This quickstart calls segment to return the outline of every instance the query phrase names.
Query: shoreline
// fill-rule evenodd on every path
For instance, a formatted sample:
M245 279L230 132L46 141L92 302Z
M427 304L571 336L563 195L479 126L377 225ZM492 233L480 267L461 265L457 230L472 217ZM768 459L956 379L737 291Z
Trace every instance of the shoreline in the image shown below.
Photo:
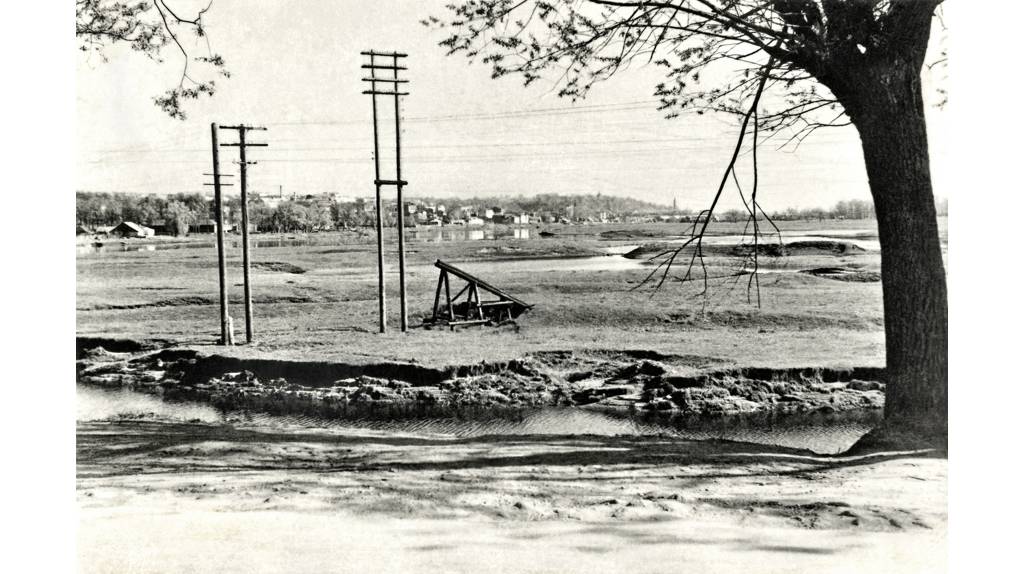
M644 417L666 424L702 423L741 418L771 420L777 417L879 412L884 403L884 370L879 368L740 368L721 365L706 358L636 351L566 351L534 352L513 360L435 367L396 361L341 362L286 360L261 357L234 357L160 341L141 341L78 337L77 382L103 388L125 388L174 399L199 401L222 409L343 418L369 413L379 416L441 416L454 410L509 411L554 407L574 407L625 417Z

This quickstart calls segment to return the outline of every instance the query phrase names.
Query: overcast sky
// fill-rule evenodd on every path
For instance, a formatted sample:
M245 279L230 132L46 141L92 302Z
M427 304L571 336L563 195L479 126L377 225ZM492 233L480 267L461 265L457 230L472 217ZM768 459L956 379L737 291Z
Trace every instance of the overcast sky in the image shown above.
M250 170L251 189L261 193L336 193L365 197L374 193L370 96L362 95L361 50L369 49L406 51L410 94L403 101L403 178L409 181L408 195L459 197L505 193L605 193L694 208L705 206L719 182L739 128L734 118L689 114L666 121L651 95L662 73L653 67L636 67L595 88L590 97L576 105L557 97L550 82L523 88L518 78L491 79L488 67L448 56L436 45L441 36L418 23L429 14L443 14L445 1L215 0L205 20L213 49L224 57L233 77L221 80L214 98L187 103L188 120L171 120L151 100L177 82L181 59L169 48L162 66L126 49L109 51L110 62L78 55L76 145L76 185L79 190L157 193L206 191L203 173L210 171L210 122L266 125L269 131L250 137L271 146L249 152L259 163ZM857 133L852 127L816 132L793 153L763 146L759 152L762 202L767 210L830 205L842 199L870 198ZM946 195L944 167L945 111L929 110L933 171L937 195ZM383 115L382 157L391 157L391 116ZM222 170L234 173L235 149L222 151ZM187 12L191 0L177 0L172 4ZM739 205L731 198L724 208Z

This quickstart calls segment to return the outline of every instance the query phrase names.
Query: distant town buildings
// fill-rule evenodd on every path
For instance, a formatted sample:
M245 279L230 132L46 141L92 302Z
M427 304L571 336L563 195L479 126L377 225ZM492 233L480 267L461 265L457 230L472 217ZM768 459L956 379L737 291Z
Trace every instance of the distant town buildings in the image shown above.
M141 238L152 237L156 233L154 229L134 222L124 221L113 228L107 233L110 235L125 238Z
M406 227L457 225L475 226L500 225L522 228L544 224L655 223L702 223L709 218L706 211L697 212L690 208L679 209L675 197L671 208L610 196L592 195L560 196L556 194L488 200L472 200L474 204L445 204L429 199L411 199L398 205L393 194L386 194L382 199L381 221L386 228L397 225L397 215L402 212ZM158 235L216 232L211 197L202 194L141 195L100 192L76 192L76 234L81 235L108 235L126 238L143 238ZM249 211L249 227L252 232L307 232L374 227L377 220L375 197L368 195L360 197L336 192L286 194L279 186L276 194L253 193ZM772 220L819 219L863 219L875 216L871 203L865 200L840 201L832 208L789 209L772 213ZM238 195L228 195L223 202L224 231L238 233L242 222ZM729 208L710 215L710 221L743 222L749 218L748 211Z

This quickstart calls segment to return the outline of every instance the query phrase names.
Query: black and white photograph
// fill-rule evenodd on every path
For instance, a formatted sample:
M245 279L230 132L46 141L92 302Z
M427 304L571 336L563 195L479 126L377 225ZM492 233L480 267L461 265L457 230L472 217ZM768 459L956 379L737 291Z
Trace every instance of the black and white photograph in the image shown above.
M953 109L963 0L75 0L73 45L68 27L56 52L71 65L62 94L67 120L37 120L36 130L68 131L68 155L31 168L68 174L61 187L37 188L22 239L47 234L70 256L69 212L75 215L74 256L59 260L65 295L11 322L40 325L49 340L75 341L75 385L63 353L33 355L38 384L67 395L69 409L44 412L48 391L19 406L37 426L53 418L66 448L46 456L67 466L68 570L85 573L575 573L579 572L920 573L963 571L950 565L950 317L947 278L971 276L979 306L1007 302L950 254L950 214L968 203L986 211L1008 210L979 182L965 190ZM954 374L954 392L983 388L990 403L1016 375L1004 370L999 382ZM1014 88L991 79L990 103L1013 115ZM66 324L42 320L51 304L66 310ZM991 259L993 268L1017 268L1008 251ZM55 11L70 24L70 2Z

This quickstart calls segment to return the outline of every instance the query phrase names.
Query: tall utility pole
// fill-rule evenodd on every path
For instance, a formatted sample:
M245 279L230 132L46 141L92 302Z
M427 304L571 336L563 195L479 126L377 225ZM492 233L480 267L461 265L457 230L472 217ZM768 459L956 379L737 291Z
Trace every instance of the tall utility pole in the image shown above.
M240 183L241 195L240 200L242 216L241 220L242 228L244 302L246 326L246 342L251 344L254 340L250 275L250 257L247 186L247 165L257 163L246 161L246 147L267 147L268 143L246 143L246 131L254 130L265 131L265 127L238 125L236 126L220 126L220 129L238 130L239 142L220 144L224 147L239 147Z
M369 64L363 64L361 68L370 70L370 77L361 79L371 84L370 89L362 93L371 95L373 115L375 182L376 195L378 264L379 279L378 283L380 332L386 334L386 310L383 253L383 233L381 187L385 185L394 185L397 190L397 214L399 265L400 323L402 332L406 332L408 328L405 273L404 226L405 208L403 198L403 188L408 182L402 180L401 173L400 105L399 97L409 94L398 90L400 84L409 82L405 79L399 79L398 71L407 69L399 64L399 58L404 58L408 55L396 52L378 52L370 50L360 53L369 57ZM393 96L395 116L395 141L396 157L395 180L381 179L378 126L377 95ZM378 77L377 70L393 71L392 78ZM383 64L377 62L376 57L390 58L392 62ZM390 88L378 89L377 82L391 84Z
M215 192L215 212L219 284L221 334L220 345L233 345L233 336L231 332L228 310L226 275L226 267L224 243L222 197L221 187L230 185L221 182L221 177L231 177L220 174L219 163L218 128L217 123L211 123L211 132L213 173L203 175L212 175L214 182L206 185L213 185Z
M398 74L399 69L398 62L399 54L393 53L393 84L395 94L393 98L394 105L396 165L396 185L398 209L397 225L398 229L399 278L400 298L400 324L402 333L407 332L408 326L405 267L405 257L404 240L405 230L404 219L406 212L403 196L403 183L401 169L401 138L399 93L398 89L399 83L408 82L399 79Z
M382 207L379 151L376 94L371 94L373 121L374 149L373 153L375 172L375 207L377 244L378 278L379 322L380 333L387 333L385 281L383 255L383 230ZM370 53L370 69L371 77L376 76L376 70L374 58L374 54ZM371 83L372 88L376 89L376 83Z

